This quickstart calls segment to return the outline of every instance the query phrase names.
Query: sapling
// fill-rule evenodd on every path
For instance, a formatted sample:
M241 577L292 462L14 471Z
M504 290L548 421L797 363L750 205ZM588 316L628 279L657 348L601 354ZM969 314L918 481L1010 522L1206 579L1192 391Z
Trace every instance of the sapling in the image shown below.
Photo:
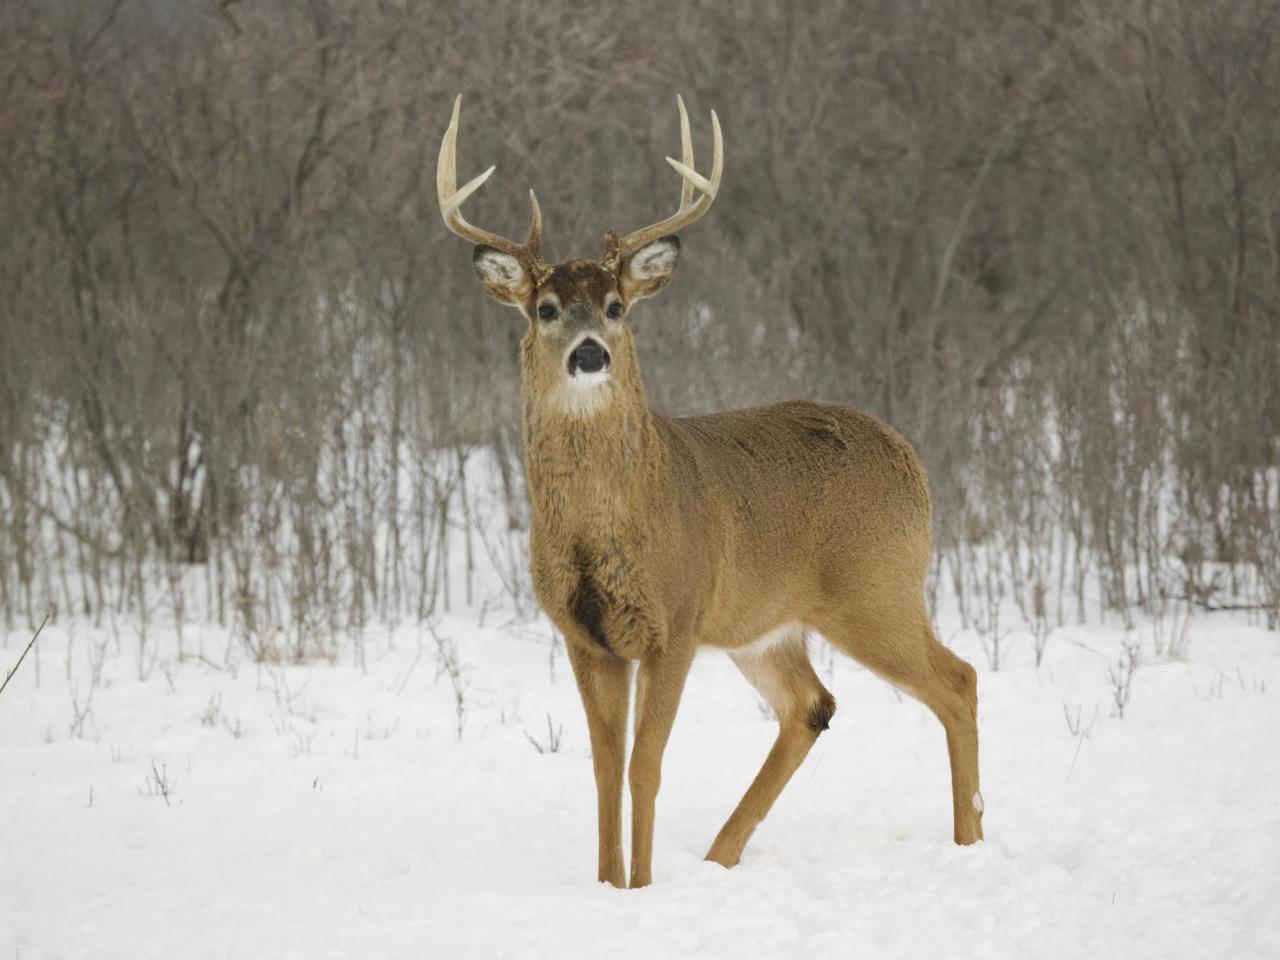
M45 616L42 621L15 664L6 673L3 683L0 683L0 693L1 695L27 655L34 646L49 618L52 610L46 612Z

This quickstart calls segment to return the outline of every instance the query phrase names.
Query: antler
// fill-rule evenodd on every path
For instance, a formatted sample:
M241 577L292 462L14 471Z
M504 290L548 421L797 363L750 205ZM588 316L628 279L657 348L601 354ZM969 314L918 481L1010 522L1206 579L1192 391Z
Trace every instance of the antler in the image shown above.
M491 166L459 189L456 185L456 147L462 96L458 95L455 101L451 120L441 144L437 168L437 187L441 213L447 227L454 233L475 244L483 244L517 257L537 278L550 267L541 259L542 223L540 210L534 191L530 190L532 217L529 235L525 243L519 244L475 226L464 219L460 211L461 205L485 183L496 168Z
M682 97L677 95L681 124L682 158L680 162L668 156L667 161L683 179L679 208L672 216L631 233L616 241L616 256L624 256L663 236L673 234L699 219L709 208L719 188L723 169L723 145L720 125L715 110L711 111L714 139L712 168L710 178L705 178L695 170L689 120ZM614 245L608 237L606 243L610 253L614 253ZM701 195L694 201L695 188Z

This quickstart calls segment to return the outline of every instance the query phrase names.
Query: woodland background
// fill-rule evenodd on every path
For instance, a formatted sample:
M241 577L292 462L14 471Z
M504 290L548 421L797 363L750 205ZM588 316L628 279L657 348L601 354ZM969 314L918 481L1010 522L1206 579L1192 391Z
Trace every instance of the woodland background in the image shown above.
M499 165L467 216L509 236L527 228L527 187L539 190L552 257L598 256L603 231L647 224L675 206L679 182L661 158L677 150L676 91L689 103L700 158L709 153L708 107L724 122L725 183L713 213L687 234L677 282L633 315L650 402L665 413L692 413L801 396L862 406L889 420L917 445L929 467L936 511L936 569L998 660L1011 606L1039 639L1061 622L1182 616L1193 607L1242 607L1280 628L1280 8L1262 0L943 0L630 4L606 10L594 3L232 2L11 0L0 6L0 614L9 630L54 615L209 618L233 627L257 653L305 656L370 623L429 617L472 596L472 570L487 558L517 607L530 608L523 537L527 522L518 433L518 317L486 300L472 275L468 248L441 226L432 179L453 95L465 93L459 176Z

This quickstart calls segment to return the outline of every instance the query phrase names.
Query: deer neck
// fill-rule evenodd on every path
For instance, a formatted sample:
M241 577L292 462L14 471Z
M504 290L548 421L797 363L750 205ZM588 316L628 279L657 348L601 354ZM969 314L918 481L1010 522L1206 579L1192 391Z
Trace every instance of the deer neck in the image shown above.
M656 488L664 460L654 416L647 405L638 370L631 364L616 370L610 392L597 404L576 406L557 391L558 383L547 389L526 367L522 388L524 455L535 524L564 531L576 539L614 529L645 509Z

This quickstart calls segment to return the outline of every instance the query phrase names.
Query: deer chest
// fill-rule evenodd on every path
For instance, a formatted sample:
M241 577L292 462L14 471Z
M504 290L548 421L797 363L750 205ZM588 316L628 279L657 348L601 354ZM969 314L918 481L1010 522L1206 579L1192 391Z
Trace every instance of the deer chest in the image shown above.
M582 544L574 544L541 574L535 563L534 584L545 609L571 642L587 643L596 649L629 659L638 658L661 642L662 631L658 625L663 622L652 596L644 589L642 580L631 567L626 553L617 544L594 549Z

